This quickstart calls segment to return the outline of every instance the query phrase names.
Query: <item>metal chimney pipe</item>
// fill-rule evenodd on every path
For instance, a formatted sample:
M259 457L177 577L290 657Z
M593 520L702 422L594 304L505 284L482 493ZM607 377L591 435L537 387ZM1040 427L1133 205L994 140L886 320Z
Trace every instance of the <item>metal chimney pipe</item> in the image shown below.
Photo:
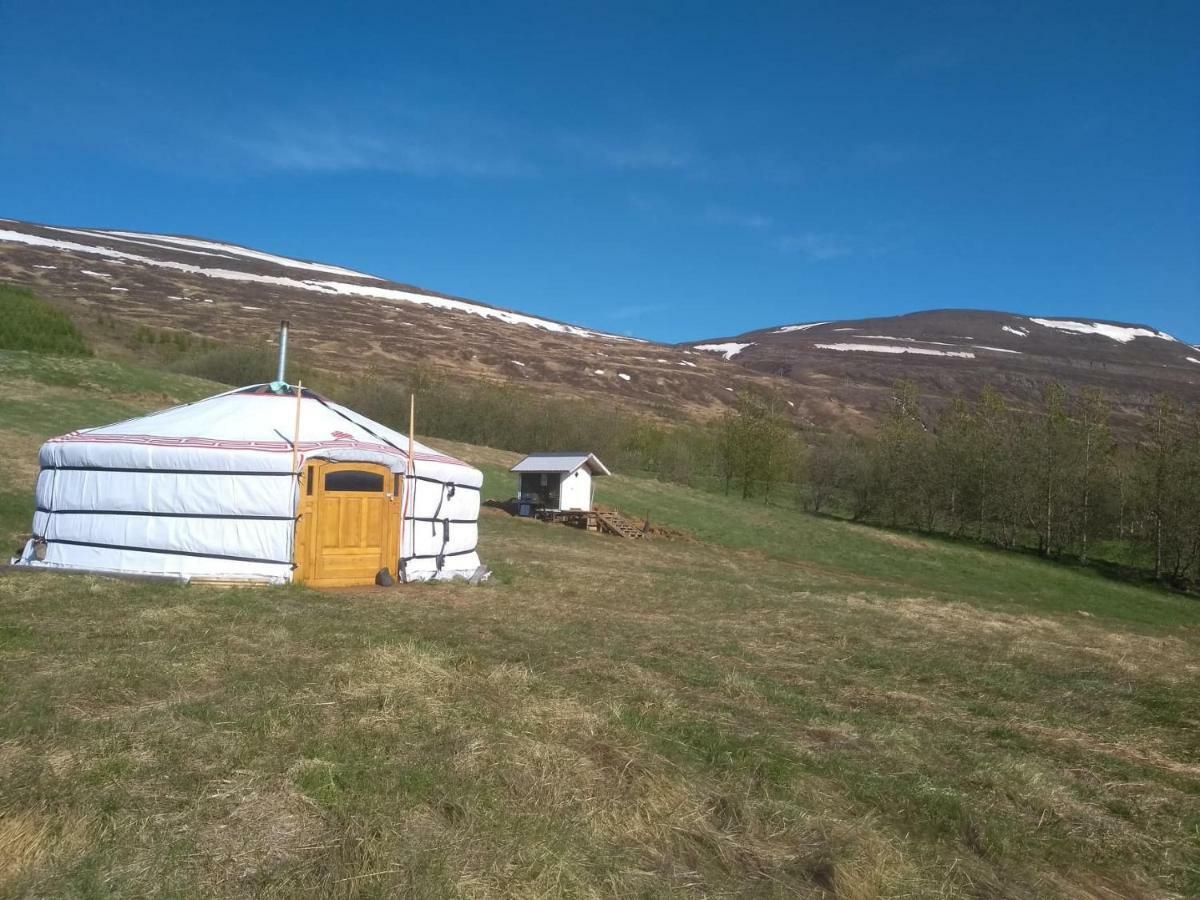
M285 377L287 354L287 347L289 324L287 320L280 321L279 347L278 368L276 382L285 383Z

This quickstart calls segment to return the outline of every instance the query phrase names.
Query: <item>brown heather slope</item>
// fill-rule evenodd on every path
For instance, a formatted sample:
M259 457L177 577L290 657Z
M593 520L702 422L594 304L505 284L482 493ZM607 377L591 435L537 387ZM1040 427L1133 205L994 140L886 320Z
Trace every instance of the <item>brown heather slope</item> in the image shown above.
M144 327L182 331L224 343L273 343L280 318L291 320L293 342L316 367L340 374L399 374L420 365L453 376L514 383L671 416L708 416L723 410L740 389L753 385L783 388L800 416L826 420L829 394L799 391L788 381L754 373L705 353L600 333L327 266L306 269L305 264L226 244L182 243L174 237L61 228L0 219L0 280L26 285L66 312L99 342Z
M927 405L936 409L956 396L976 397L986 384L995 386L1014 404L1033 407L1047 382L1059 381L1071 390L1098 389L1112 399L1119 424L1136 424L1156 395L1164 392L1189 403L1200 400L1200 350L1150 328L1082 320L1078 325L1048 324L1014 314L964 310L939 310L894 317L762 329L734 337L670 346L611 335L330 266L284 258L233 245L171 236L57 227L0 219L0 280L26 285L71 315L99 346L137 347L130 338L140 326L239 344L273 342L279 319L291 319L295 344L315 367L339 374L399 375L419 366L453 377L516 384L668 418L718 415L745 388L772 388L782 395L799 424L865 430L886 413L898 379L914 381ZM719 351L698 349L711 344L730 344Z
M1095 321L1036 318L1009 313L971 310L936 310L891 317L782 326L686 344L691 347L717 347L704 352L739 363L750 370L787 378L803 388L830 391L847 405L875 419L885 411L896 380L914 381L924 398L935 406L955 396L977 397L985 385L992 385L1017 405L1034 406L1048 381L1057 381L1073 391L1099 390L1115 402L1118 419L1130 424L1143 414L1156 395L1164 393L1187 402L1200 402L1200 349L1147 326Z

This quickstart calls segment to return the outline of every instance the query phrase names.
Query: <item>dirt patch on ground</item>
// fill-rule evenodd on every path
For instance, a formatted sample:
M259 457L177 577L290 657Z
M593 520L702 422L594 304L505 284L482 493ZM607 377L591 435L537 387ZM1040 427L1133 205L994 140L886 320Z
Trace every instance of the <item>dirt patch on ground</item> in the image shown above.
M909 535L880 528L873 528L850 523L846 523L844 527L850 529L857 535L864 536L890 545L909 550L920 551L927 551L932 549L929 542Z
M1185 763L1172 759L1149 746L1099 740L1094 736L1068 729L1044 726L1033 723L1012 722L1012 726L1026 735L1039 739L1068 745L1088 753L1108 756L1131 764L1155 768L1177 775L1200 779L1200 765Z
M325 847L328 838L318 808L286 780L277 780L268 782L244 777L218 783L207 799L220 805L221 811L207 822L201 833L200 846L206 860L217 876L218 883L258 881L306 854Z
M1020 651L1055 656L1071 655L1087 657L1130 674L1176 682L1194 677L1194 657L1187 641L1179 638L1111 630L1083 619L1078 623L1055 618L990 612L963 604L946 603L926 598L909 598L882 603L851 597L846 602L852 606L867 606L880 613L917 624L933 633L974 641L986 635L1007 639L1020 638Z
M193 622L202 618L202 614L193 606L180 604L167 607L154 607L143 610L137 614L137 618L144 621L167 624L185 622Z

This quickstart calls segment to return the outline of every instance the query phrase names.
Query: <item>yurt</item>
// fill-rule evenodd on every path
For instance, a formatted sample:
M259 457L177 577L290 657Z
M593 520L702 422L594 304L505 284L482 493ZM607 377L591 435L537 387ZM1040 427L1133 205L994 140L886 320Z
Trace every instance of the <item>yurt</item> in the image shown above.
M54 438L41 447L33 535L14 564L39 568L172 577L182 580L300 582L319 587L364 585L377 582L484 577L476 549L482 472L307 390L277 382L242 388L154 414Z

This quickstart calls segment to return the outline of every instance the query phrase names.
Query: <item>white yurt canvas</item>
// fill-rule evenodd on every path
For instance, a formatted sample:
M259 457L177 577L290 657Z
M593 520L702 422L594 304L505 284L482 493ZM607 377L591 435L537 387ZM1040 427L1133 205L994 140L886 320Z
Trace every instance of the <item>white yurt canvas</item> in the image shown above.
M476 551L482 472L414 441L409 459L409 438L309 391L277 383L243 388L151 415L53 438L41 447L32 536L15 565L210 580L283 582L299 581L319 586L370 584L382 568L401 580L477 578L484 574Z

